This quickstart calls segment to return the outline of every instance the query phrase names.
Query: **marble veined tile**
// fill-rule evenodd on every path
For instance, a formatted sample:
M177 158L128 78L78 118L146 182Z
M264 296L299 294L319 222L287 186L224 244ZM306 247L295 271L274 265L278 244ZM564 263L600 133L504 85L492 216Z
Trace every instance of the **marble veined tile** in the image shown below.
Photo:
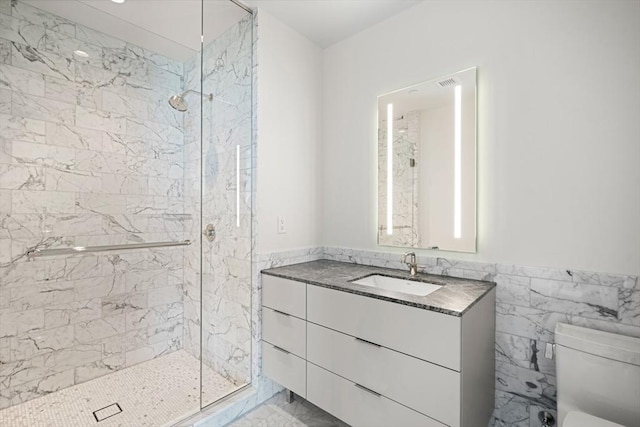
M10 214L11 212L11 191L7 190L4 190L0 189L0 215Z
M32 72L5 64L0 64L0 88L20 92L30 95L42 97L44 96L44 76L40 73Z
M500 390L516 394L523 397L526 397L546 407L555 407L555 398L556 394L555 377L544 373L520 367L508 363L496 362L496 388Z
M0 114L10 114L11 112L11 91L4 89L0 89Z
M618 313L618 289L613 287L585 285L579 283L563 282L535 278L531 280L531 307L551 311L588 317L617 319Z
M102 63L102 48L82 41L75 38L73 34L66 34L48 29L45 34L45 49L62 57L68 58L71 61L75 61L87 64L91 64L92 66L101 67ZM73 54L77 49L86 52L89 56L85 58Z
M107 194L102 194L84 193L78 195L76 211L78 213L89 211L96 211L102 214L122 214L127 212L127 197L123 195Z
M2 38L0 38L0 63L6 64L10 64L11 62L11 44L9 40ZM6 0L1 0L4 1Z
M69 303L75 299L75 290L73 282L59 281L50 282L46 281L23 287L17 287L11 288L9 295L9 300L10 308L16 311L30 310L44 307L53 304Z
M71 125L75 124L76 107L72 104L51 99L22 94L13 91L12 98L12 113L16 116L40 120L56 121L64 124Z
M0 164L0 188L5 189L28 190L44 190L44 172L41 167L16 164Z
M128 43L126 47L130 55L136 58L144 59L154 66L181 76L183 73L183 64L180 62L172 60L164 56L138 46Z
M44 41L45 29L40 26L30 24L29 22L10 15L0 14L0 37L16 43L20 43L35 47L44 47Z
M7 337L13 337L44 328L44 309L35 309L33 310L25 310L21 311L7 310L0 310L0 336Z
M13 163L12 158L12 142L0 136L0 164L8 164Z
M45 176L45 189L48 191L62 191L92 193L100 193L102 190L102 175L90 172L50 169L46 169Z
M17 116L13 116L6 114L0 114L0 129L2 129L2 138L9 140L39 143L45 143L45 121L35 120Z
M72 80L74 75L73 70L73 62L69 61L65 58L50 52L45 51L32 46L26 45L19 42L13 42L11 52L11 65L31 71L65 79Z
M34 165L43 166L64 171L69 171L75 169L75 150L69 148L49 145L36 144L28 142L14 141L12 151L13 163L28 165Z
M103 291L104 287L113 292L116 288L113 277L105 276L102 270L100 258L91 254L83 256L49 258L46 262L46 272L45 279L48 281L75 281L73 284L76 294L76 300L81 300L93 298L106 295ZM100 280L93 279L98 277Z
M51 122L46 122L45 127L45 140L47 144L72 148L89 150L100 151L102 147L102 137L103 133L99 131L72 126Z
M100 318L102 315L102 300L98 298L79 301L72 301L67 303L48 306L44 308L45 320L45 328L50 329L86 322Z
M541 341L500 332L496 332L496 360L502 363L506 363L535 371L538 371L547 374L555 375L555 363L552 359L547 359L543 356L545 343Z
M74 81L88 87L92 86L98 89L111 91L117 93L125 93L128 87L127 77L112 71L103 69L87 63L77 62L75 64L74 76L68 80Z
M75 213L75 197L73 193L61 192L30 191L22 190L17 190L12 192L12 212L17 213L41 213L45 212L50 213Z
M102 339L121 334L125 332L125 315L123 314L100 318L81 323L75 324L75 338L78 343L85 344L91 343Z
M11 15L11 0L0 0L0 13L7 15Z
M61 33L71 37L75 36L75 24L68 20L52 14L27 4L22 1L14 1L12 4L12 16L25 22L25 25L32 27L36 27Z
M128 171L127 167L126 156L120 154L89 150L76 150L76 169L87 172L98 172L114 174L124 174Z
M143 176L126 175L124 174L120 175L104 173L102 175L103 189L101 190L105 193L116 194L139 195L145 195L149 193L149 186L150 178Z
M0 239L7 239L7 242L11 243L11 239L31 239L39 237L43 234L43 216L38 214L0 214ZM11 252L11 248L9 244L8 251Z
M96 130L101 130L107 132L124 133L126 128L127 120L124 116L106 111L102 110L92 109L77 105L75 123L77 126Z
M490 423L490 427L530 427L529 422L529 414L530 402L528 399L509 393L500 390L496 390L495 395L495 409L492 419Z
M67 236L77 234L81 235L94 234L101 230L103 221L102 216L92 213L86 214L69 214L59 215L49 214L44 217L44 228L47 235L52 236ZM47 174L51 171L47 169Z
M622 289L619 291L620 305L620 309L618 314L619 318L622 323L640 327L640 290L628 289Z
M183 138L183 131L175 127L160 123L152 122L136 119L127 119L127 134L131 136L162 141L174 144L182 144Z
M102 107L104 110L120 114L125 116L138 118L144 120L148 119L149 104L142 100L129 97L123 94L119 94L109 91L105 91L103 95L103 102Z
M50 76L45 76L45 97L81 106L91 109L98 109L102 108L102 99L103 93L101 88L97 85L90 82L82 81L70 81L66 79Z
M570 323L570 315L551 312L545 310L497 303L496 306L496 331L503 332L523 337L530 338L546 342L552 342L556 323L560 322L565 323Z

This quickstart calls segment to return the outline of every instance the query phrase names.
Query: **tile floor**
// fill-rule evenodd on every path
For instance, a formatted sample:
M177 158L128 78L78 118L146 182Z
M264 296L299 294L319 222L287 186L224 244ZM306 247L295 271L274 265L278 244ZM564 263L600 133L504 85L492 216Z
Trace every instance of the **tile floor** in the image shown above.
M347 424L320 409L316 406L296 396L293 402L290 404L285 401L285 393L281 392L260 406L238 419L231 422L225 427L349 427Z
M5 427L145 427L169 426L183 418L199 411L200 407L199 391L200 387L200 362L183 349L147 362L71 387L56 392L0 411L0 426ZM206 366L202 377L206 379L203 396L203 404L208 404L239 388ZM92 412L117 402L123 411L98 423Z

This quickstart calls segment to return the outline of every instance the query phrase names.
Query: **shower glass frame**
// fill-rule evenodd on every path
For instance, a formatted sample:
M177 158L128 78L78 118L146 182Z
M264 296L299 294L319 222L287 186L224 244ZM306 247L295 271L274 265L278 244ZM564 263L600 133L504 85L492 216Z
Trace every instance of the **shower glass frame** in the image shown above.
M207 388L205 374L205 355L207 340L206 335L209 331L205 330L207 314L205 307L205 293L208 285L205 281L205 254L204 245L209 244L205 231L205 217L207 213L204 208L207 195L207 148L212 148L215 141L213 115L211 117L210 129L211 133L207 136L206 127L206 107L209 102L212 112L216 102L222 102L228 105L228 100L220 99L205 86L207 73L211 71L206 69L207 59L206 50L208 44L206 40L205 8L209 5L215 9L217 2L209 2L201 0L201 13L200 84L199 88L200 112L200 206L199 216L200 228L203 232L199 234L200 254L199 264L200 292L200 408L204 409L213 405L222 400L251 386L253 379L252 359L253 355L253 324L252 320L253 306L252 290L253 224L254 205L253 190L253 162L254 90L254 21L255 17L253 11L235 0L226 0L247 13L233 25L238 25L242 21L247 21L247 42L249 46L249 73L247 78L249 86L248 97L243 100L248 103L249 116L247 122L248 126L247 133L248 139L242 148L237 144L237 156L240 157L241 151L245 153L244 166L249 172L246 184L249 199L246 226L248 225L249 250L245 274L248 279L246 314L248 325L248 346L246 356L246 381L242 382L234 389L222 395L211 401L206 401L204 396ZM236 185L240 186L240 169L241 160L237 158ZM236 187L237 199L236 209L240 210L240 188ZM238 230L240 226L240 216L239 211L235 213L238 218Z

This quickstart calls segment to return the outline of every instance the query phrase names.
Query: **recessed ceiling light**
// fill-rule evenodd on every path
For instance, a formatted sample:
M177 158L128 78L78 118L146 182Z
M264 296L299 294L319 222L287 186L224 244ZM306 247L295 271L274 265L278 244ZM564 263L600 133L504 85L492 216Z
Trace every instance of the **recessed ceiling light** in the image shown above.
M121 4L125 2L125 0L110 0L113 2L119 4Z
M89 54L87 52L80 50L75 50L74 53L76 56L85 58L89 57Z

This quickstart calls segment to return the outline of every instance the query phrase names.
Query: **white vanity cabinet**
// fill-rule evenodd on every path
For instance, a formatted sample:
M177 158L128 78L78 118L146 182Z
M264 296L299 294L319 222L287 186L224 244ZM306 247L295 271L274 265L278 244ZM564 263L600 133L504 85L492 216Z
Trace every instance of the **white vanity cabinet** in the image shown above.
M306 346L303 357L299 349L297 355L306 360L306 393L300 393L269 373L275 370L265 353L264 366L266 375L330 413L354 426L429 426L474 427L487 424L493 409L494 394L495 288L484 295L460 317L315 285L306 284ZM285 342L302 333L281 322L269 320L271 308L264 308L264 352L272 351L270 347L277 341L293 353L294 345ZM275 286L274 278L263 274L264 291L269 283ZM288 338L275 339L274 334L289 334ZM269 302L265 292L265 305Z

